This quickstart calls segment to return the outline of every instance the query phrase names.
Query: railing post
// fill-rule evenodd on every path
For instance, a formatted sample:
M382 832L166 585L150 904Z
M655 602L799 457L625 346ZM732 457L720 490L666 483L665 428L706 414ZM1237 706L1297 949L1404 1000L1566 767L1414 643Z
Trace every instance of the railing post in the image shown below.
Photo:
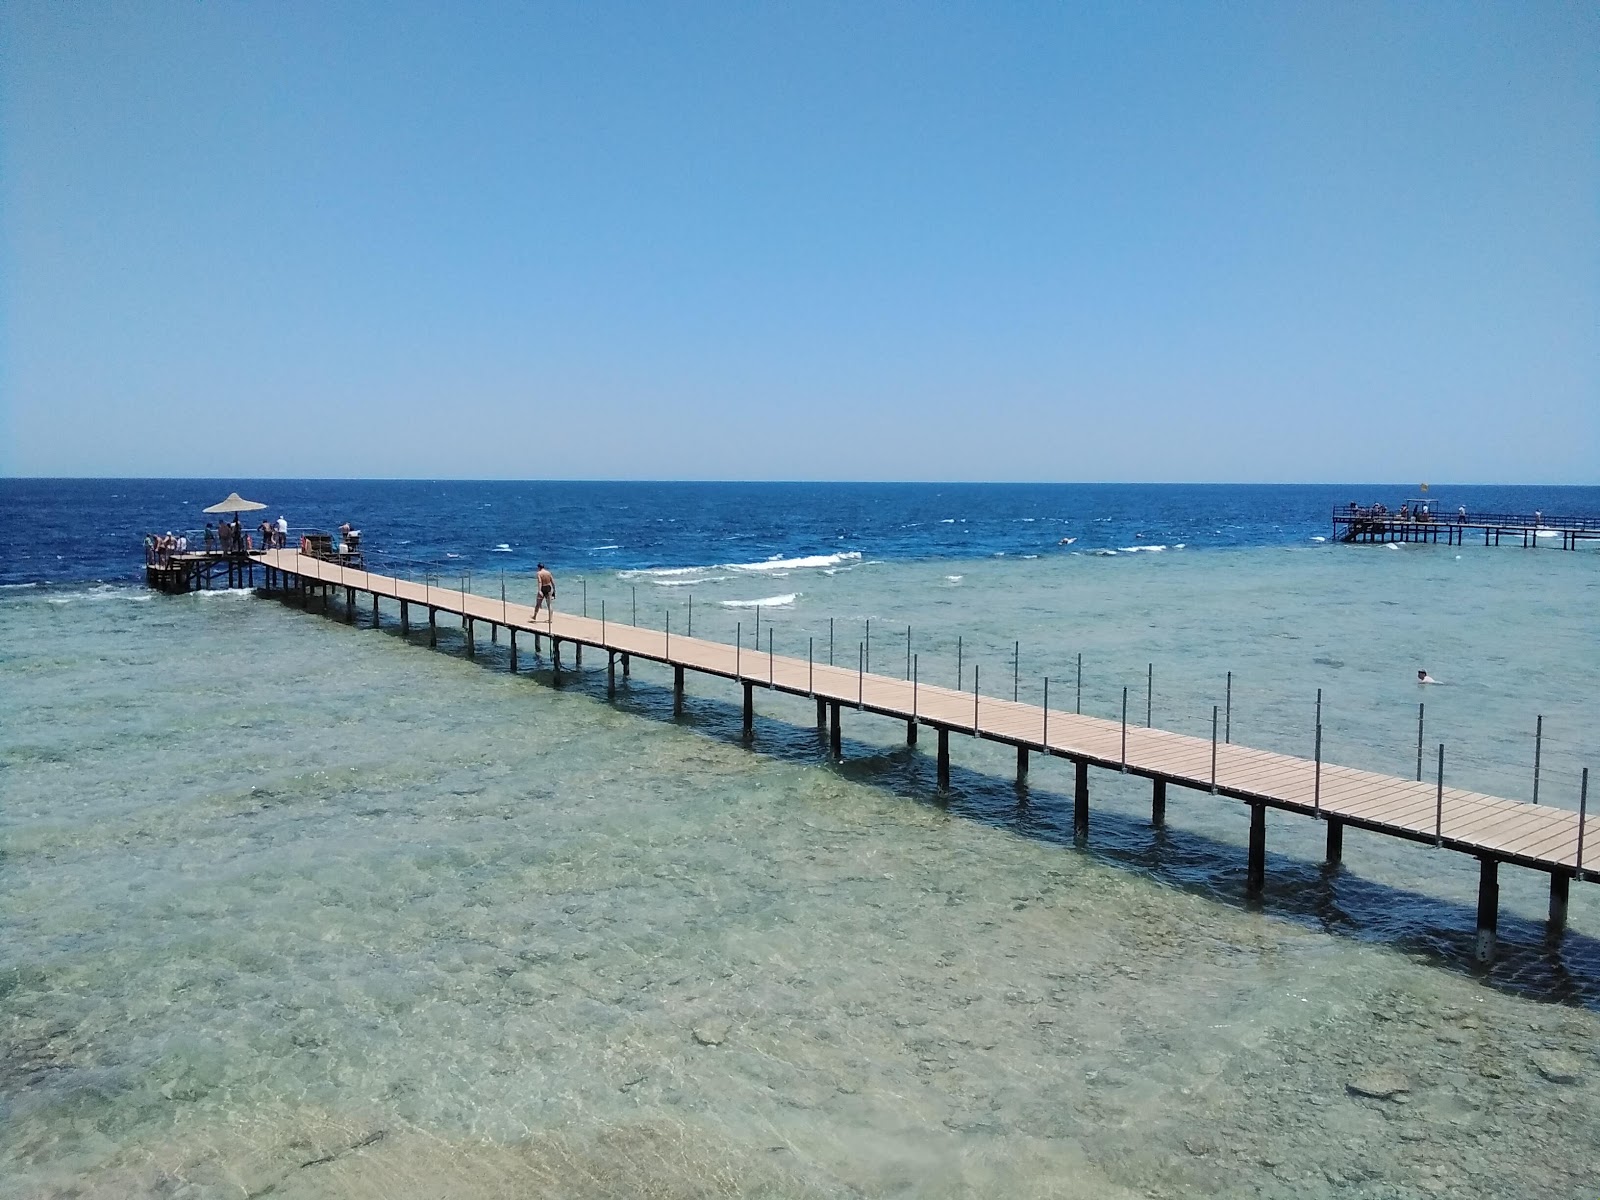
M958 635L958 669L957 688L958 690L962 687L964 679L963 652L963 641L962 637Z
M741 660L742 652L742 621L736 624L736 668L735 672L736 678L742 678Z
M1532 802L1538 805L1542 744L1542 714L1537 717L1536 728L1536 746L1533 776L1533 783Z
M1044 693L1043 708L1043 729L1042 740L1045 751L1049 751L1048 729L1049 711L1049 678L1045 676L1043 688Z
M808 695L814 695L814 635L808 638Z
M1425 703L1419 703L1418 721L1416 780L1420 782L1422 778L1422 772L1424 725Z
M670 606L665 610L664 629L664 657L670 661Z
M1211 793L1216 795L1217 789L1216 775L1217 771L1217 750L1218 744L1217 740L1218 728L1218 707L1213 705L1212 737L1211 754Z
M919 686L918 682L919 670L919 656L914 655L912 661L912 668L911 675L913 686L913 707L912 718L915 723L918 715Z
M870 666L870 617L865 620L864 660L863 661L864 669Z
M908 624L907 631L907 679L911 677L913 665L912 640L912 627Z
M586 577L582 577L580 580L582 595L582 614L586 619L587 615L587 594Z
M601 606L602 643L606 642L606 608L605 601L602 597ZM535 648L537 652L537 638Z
M858 701L857 706L858 710L862 709L864 698L865 650L865 643L858 643Z
M1438 764L1436 798L1436 830L1435 843L1436 847L1442 845L1442 797L1445 750L1444 744L1440 743L1438 749Z
M1229 669L1227 676L1225 700L1226 700L1226 717L1224 731L1224 742L1231 745L1231 679L1232 673Z
M1014 674L1013 703L1017 702L1019 698L1020 678L1020 640L1014 643Z
M1322 726L1319 722L1316 728L1315 747L1314 813L1320 819L1320 778L1321 770Z
M1580 803L1575 868L1580 880L1585 878L1583 859L1589 771L1587 767L1582 769L1580 789Z
M1127 757L1126 753L1127 739L1127 716L1128 688L1124 685L1122 701L1121 738L1121 764L1120 768L1125 774L1127 767Z
M631 624L636 627L637 625L637 584L631 585L632 591L632 615Z
M1153 703L1153 661L1147 665L1147 715L1146 728L1152 728Z
M979 724L979 664L975 664L974 669L974 718L973 731L975 736L978 736Z
M828 661L830 666L834 665L835 657L835 639L834 634L835 618L829 617L829 640Z
M687 621L686 636L692 637L692 612L693 598L691 592L688 597L687 614Z
M768 632L769 636L769 688L773 686L774 682L774 661L773 638L773 632L769 624Z
M1077 656L1076 679L1076 696L1075 713L1081 716L1082 682L1082 653L1078 652Z

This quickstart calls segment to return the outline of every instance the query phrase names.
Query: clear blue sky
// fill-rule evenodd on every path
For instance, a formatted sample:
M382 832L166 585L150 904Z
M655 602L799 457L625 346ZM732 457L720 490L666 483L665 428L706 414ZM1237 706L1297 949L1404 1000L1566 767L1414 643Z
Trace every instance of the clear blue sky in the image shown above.
M69 3L12 0L0 6L1 472L8 474L1295 481L1373 479L1594 483L1600 480L1600 7L1590 3L625 4Z

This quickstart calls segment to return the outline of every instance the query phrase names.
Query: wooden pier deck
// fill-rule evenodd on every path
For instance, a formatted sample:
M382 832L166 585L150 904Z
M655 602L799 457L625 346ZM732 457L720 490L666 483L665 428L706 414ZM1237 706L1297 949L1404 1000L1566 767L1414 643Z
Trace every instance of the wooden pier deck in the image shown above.
M1089 767L1137 775L1152 780L1152 821L1164 823L1167 787L1174 785L1239 800L1250 808L1247 890L1258 895L1264 885L1266 808L1304 815L1325 822L1327 860L1340 862L1344 827L1352 826L1471 855L1480 859L1477 956L1487 962L1494 954L1498 906L1498 866L1507 863L1549 873L1551 930L1564 928L1571 879L1600 880L1600 873L1585 869L1586 846L1592 853L1600 821L1586 814L1586 784L1581 812L1491 796L1434 782L1416 782L1350 767L945 688L673 633L561 612L535 622L531 606L359 570L284 549L251 555L266 571L266 588L305 604L343 588L349 620L357 618L357 596L369 597L375 625L381 597L397 602L401 626L409 631L413 606L421 610L435 645L439 613L462 620L469 655L475 653L478 624L508 631L511 670L518 669L518 634L549 639L553 670L562 672L562 646L572 648L572 668L580 667L584 648L604 653L611 687L619 662L625 674L633 657L673 669L675 705L682 707L685 670L741 683L745 733L752 733L755 688L815 698L819 726L826 723L834 756L840 755L842 712L852 710L903 720L911 744L923 726L936 732L939 784L949 786L949 734L961 734L1016 747L1018 782L1026 778L1031 753L1071 759L1075 764L1074 829L1080 839L1089 835Z

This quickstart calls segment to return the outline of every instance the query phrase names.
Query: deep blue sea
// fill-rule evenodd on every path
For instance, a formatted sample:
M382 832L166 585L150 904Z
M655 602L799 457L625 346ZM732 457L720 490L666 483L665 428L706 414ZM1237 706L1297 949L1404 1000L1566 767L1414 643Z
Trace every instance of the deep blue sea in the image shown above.
M234 490L269 507L259 516L286 516L294 536L308 529L333 530L347 520L362 531L369 556L397 570L527 570L540 559L567 571L718 565L850 552L890 561L1081 553L1158 546L1195 550L1297 544L1328 534L1334 506L1382 501L1394 511L1405 499L1427 497L1438 511L1543 512L1547 515L1600 515L1600 487L1532 487L1381 484L1291 485L691 483L672 482L0 479L0 583L118 581L141 577L143 533L184 531L194 542L207 521L200 511Z
M1246 806L1200 790L1171 789L1164 826L1152 827L1148 780L1093 770L1089 837L1074 840L1072 764L1036 756L1024 784L1009 746L952 737L950 786L939 787L930 741L908 746L904 721L845 711L842 761L834 761L810 700L759 692L748 742L736 683L692 674L679 712L669 670L636 660L611 693L601 654L560 673L526 639L514 674L506 642L400 620L395 606L295 605L241 588L168 597L144 587L141 535L202 529L201 509L236 489L301 531L359 526L372 567L527 602L538 560L554 567L562 609L846 663L995 695L1056 704L1208 738L1220 705L1231 741L1408 777L1445 746L1447 785L1574 810L1600 759L1600 547L1331 543L1332 507L1419 498L1415 485L1247 486L0 480L0 1199L457 1197L1135 1200L1241 1196L1322 1200L1593 1196L1600 1165L1600 885L1576 881L1565 935L1549 936L1549 876L1509 865L1499 872L1499 957L1485 968L1473 958L1479 864L1463 854L1348 828L1340 867L1327 865L1322 823L1269 813L1265 896L1245 898ZM1600 489L1435 486L1426 495L1440 508L1600 515Z

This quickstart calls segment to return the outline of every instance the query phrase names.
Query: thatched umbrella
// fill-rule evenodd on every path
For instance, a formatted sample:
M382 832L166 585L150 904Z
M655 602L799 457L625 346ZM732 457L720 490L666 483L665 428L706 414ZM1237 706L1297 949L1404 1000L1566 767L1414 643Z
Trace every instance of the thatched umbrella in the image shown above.
M236 491L230 493L226 499L202 510L207 514L227 514L261 510L267 508L265 504L242 498Z
M243 498L235 491L222 501L202 510L206 514L237 514L241 512L262 510L266 508L265 504ZM235 515L235 526L239 536L236 543L230 549L235 553L242 551L245 545L243 531L237 529L237 516ZM226 536L223 540L224 552L230 551Z

